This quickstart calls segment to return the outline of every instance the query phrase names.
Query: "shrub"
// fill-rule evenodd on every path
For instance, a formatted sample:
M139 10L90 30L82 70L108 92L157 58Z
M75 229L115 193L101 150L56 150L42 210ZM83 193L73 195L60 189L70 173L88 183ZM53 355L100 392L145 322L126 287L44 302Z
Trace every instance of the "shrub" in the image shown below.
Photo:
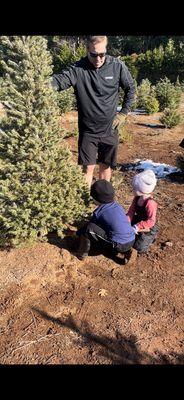
M137 82L134 78L135 92L135 96L132 104L131 105L131 111L133 111L138 107L137 94Z
M137 83L135 79L134 78L135 92L135 98L131 106L131 111L135 110L137 107ZM122 106L124 97L124 92L122 88L120 88L119 93L119 100L118 105L121 106Z
M75 52L74 57L74 62L75 62L81 59L81 57L85 57L86 55L86 48L85 44L81 43L80 43Z
M151 91L151 83L148 79L144 79L140 82L142 83L137 87L137 107L141 108L145 108L145 104L147 100L147 99L150 95Z
M125 64L129 70L131 74L134 79L137 79L138 74L138 70L136 66L136 62L138 57L138 55L134 53L135 54L129 55L128 55L120 57L120 58Z
M183 93L184 91L184 82L183 80L180 84L181 90Z
M1 100L3 92L3 79L4 78L0 77L0 100Z
M131 134L127 131L126 126L127 125L125 125L121 126L118 130L119 136L119 142L121 143L130 142L132 138Z
M138 75L137 78L139 82L145 76L147 76L153 83L155 80L155 78L159 79L162 75L162 71L164 58L164 51L163 46L159 46L159 48L155 48L153 51L149 50L148 50L144 53L139 54L138 58L136 63L138 71Z
M62 114L76 109L76 100L73 88L72 87L68 89L63 91L57 92L58 105L61 113Z
M117 191L120 189L122 190L122 186L124 183L124 177L122 173L121 168L116 168L116 170L114 170L111 178L111 182L116 192Z
M143 108L148 114L151 114L159 111L159 105L158 101L155 96L155 86L152 86L150 81L147 79L143 79L141 83L137 88L137 107Z
M73 64L77 61L82 57L86 56L86 48L84 44L80 43L74 51L74 48L66 41L62 44L58 46L60 47L56 49L52 49L52 53L54 66L54 73L60 73L62 69L68 68L69 66Z
M145 102L144 108L147 113L150 114L157 113L159 110L159 105L158 100L154 97L150 95L151 96L148 96Z
M60 50L59 54L57 55L56 56L57 69L60 70L66 68L71 64L74 62L74 56L71 48L66 41L61 47Z
M156 85L155 89L156 97L159 103L159 107L160 111L162 111L166 108L175 108L179 105L181 96L181 88L180 88L172 83L170 81L166 76L165 78L160 80Z
M161 116L160 121L166 128L172 128L178 125L183 119L181 115L176 108L166 108L164 111L163 115Z

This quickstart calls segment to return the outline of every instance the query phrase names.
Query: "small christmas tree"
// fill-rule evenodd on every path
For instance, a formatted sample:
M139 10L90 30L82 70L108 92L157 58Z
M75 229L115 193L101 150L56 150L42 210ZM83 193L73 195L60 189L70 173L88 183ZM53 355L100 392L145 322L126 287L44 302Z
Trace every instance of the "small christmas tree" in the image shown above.
M148 97L150 96L151 90L151 81L150 83L149 79L144 79L140 82L142 83L137 87L137 106L141 108L144 108Z
M7 115L0 124L0 229L1 245L18 245L33 242L38 239L45 240L47 233L56 230L59 236L63 236L63 231L70 224L79 219L84 212L89 199L89 192L80 168L72 162L72 155L69 149L63 144L59 119L59 111L57 103L57 93L51 88L50 77L52 73L52 59L47 47L47 40L41 36L1 36L1 48L6 56L2 62L4 72L3 95L3 100L8 102Z
M156 100L155 90L155 86L151 85L151 81L150 83L149 79L143 79L141 83L137 88L137 103L138 107L142 108L147 112L145 113L152 114L158 112L159 108L159 103L157 99Z
M177 109L173 107L174 108L167 108L165 109L163 114L160 118L160 122L164 125L165 125L165 127L170 129L176 126L183 121L182 115L179 113Z
M145 106L144 104L145 111L149 114L157 113L159 110L159 104L157 99L152 95L150 95L150 97L149 95L145 101Z
M166 76L164 79L160 79L156 85L155 87L156 97L159 103L160 112L161 111L162 111L166 108L175 108L179 106L181 98L181 90L178 86L178 85L175 86Z

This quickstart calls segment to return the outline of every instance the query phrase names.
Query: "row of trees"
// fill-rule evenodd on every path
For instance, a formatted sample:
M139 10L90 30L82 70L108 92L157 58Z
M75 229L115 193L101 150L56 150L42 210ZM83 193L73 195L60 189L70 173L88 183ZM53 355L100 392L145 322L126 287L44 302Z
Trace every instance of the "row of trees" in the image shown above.
M124 61L130 69L134 78L140 83L145 76L154 83L161 78L168 77L172 82L176 82L177 77L179 76L180 80L184 80L184 36L109 36L108 53L114 56L119 57ZM85 46L86 36L44 36L48 43L48 48L50 51L53 58L53 72L55 73L59 72L64 68L86 55L86 48ZM0 76L3 74L2 68L0 65ZM7 57L4 51L3 52L3 57ZM0 57L2 52L0 47Z
M173 39L169 39L169 40L165 48L162 44L157 48L152 49L154 50L147 50L145 53L128 55L120 57L126 64L129 68L133 76L137 80L138 84L145 76L153 83L155 83L160 79L166 76L173 82L176 82L178 76L181 82L184 80L184 41L182 41L176 45Z
M152 36L146 35L148 36L110 36L109 39L109 51L112 55L116 56L120 56L124 54L126 55L130 55L134 53L139 54L147 52L149 50L153 51L155 48L159 48L160 45L162 45L164 49L167 45L171 38L174 43L175 48L180 48L180 43L184 41L184 36Z
M54 73L58 73L64 68L65 68L73 63L74 63L82 57L86 55L86 51L85 40L81 38L75 37L68 37L70 38L65 37L53 36L54 37L49 37L48 42L48 47L50 51L53 58L53 71Z
M165 48L171 38L174 43L175 49L180 49L180 45L184 40L184 36L152 36L146 35L148 36L108 36L108 49L110 54L116 57L124 54L126 55L130 55L133 53L138 53L136 54L144 53L149 50L153 50L161 45ZM49 49L54 50L59 50L63 44L67 42L68 46L70 46L74 53L80 45L85 45L86 36L47 36L48 43Z
M156 81L167 76L172 82L176 82L177 77L179 76L180 80L184 80L184 36L173 37L163 36L109 36L108 53L121 59L125 62L131 71L134 78L140 83L146 76L152 83L156 83ZM55 36L48 36L48 45L53 57L54 72L56 73L82 57L86 55L85 38L84 36L79 37L73 36L69 37Z
M182 121L182 117L178 110L180 104L182 89L178 80L176 84L171 83L168 78L163 78L165 79L160 79L156 85L152 85L150 81L147 79L142 80L141 84L136 88L136 100L134 106L139 107L145 110L149 114L151 114L160 111L164 111L163 115L160 118L160 120L166 127L171 128L177 125Z

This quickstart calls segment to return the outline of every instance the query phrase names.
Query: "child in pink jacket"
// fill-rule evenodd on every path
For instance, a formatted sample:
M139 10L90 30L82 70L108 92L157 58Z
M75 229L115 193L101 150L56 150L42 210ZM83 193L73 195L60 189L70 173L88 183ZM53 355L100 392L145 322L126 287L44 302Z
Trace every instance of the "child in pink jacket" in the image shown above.
M158 230L156 223L157 204L153 198L153 192L155 188L157 181L154 172L151 170L147 169L134 177L132 182L134 193L134 198L132 203L128 211L127 215L133 227L136 234L136 239L133 247L140 253L145 253L148 251L149 247L155 240Z

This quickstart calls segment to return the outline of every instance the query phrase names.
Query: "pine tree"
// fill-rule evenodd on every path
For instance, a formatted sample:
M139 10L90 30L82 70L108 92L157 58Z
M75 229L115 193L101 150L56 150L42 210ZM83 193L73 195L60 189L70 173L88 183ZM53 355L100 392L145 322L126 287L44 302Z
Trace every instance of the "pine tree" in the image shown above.
M144 79L140 82L142 83L137 87L137 106L141 108L144 108L148 97L150 96L151 90L151 81L150 83L149 79Z
M160 79L155 87L155 89L156 97L159 103L160 107L160 111L162 111L166 108L171 108L178 107L180 103L181 95L181 90L176 86L166 77L164 79Z
M163 114L160 118L160 121L165 127L170 129L176 126L181 123L183 119L181 114L179 112L175 107L171 108L167 108L165 109Z
M57 93L51 88L50 77L52 73L52 59L47 47L47 40L41 36L1 36L1 46L9 57L1 63L4 71L4 99L12 107L7 110L7 115L0 124L0 228L1 245L18 245L36 241L37 239L46 240L47 233L56 230L58 235L62 237L64 229L70 224L79 219L84 212L89 199L89 193L80 168L72 162L72 155L69 149L63 144L59 119L59 110L57 104Z
M146 113L150 114L157 113L159 110L159 103L157 99L152 95L149 95L145 101L144 110L145 108Z

